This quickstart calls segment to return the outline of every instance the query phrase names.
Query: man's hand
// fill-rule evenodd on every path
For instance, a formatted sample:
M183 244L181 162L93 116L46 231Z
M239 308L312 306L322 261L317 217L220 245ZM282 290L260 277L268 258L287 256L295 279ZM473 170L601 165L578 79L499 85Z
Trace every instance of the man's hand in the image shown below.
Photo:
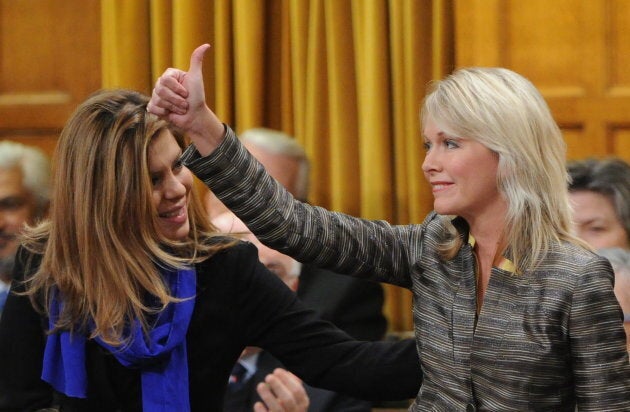
M257 402L254 406L254 412L306 412L310 403L308 396L300 379L289 371L279 368L267 376L264 383L259 383L257 387L257 391L263 402Z

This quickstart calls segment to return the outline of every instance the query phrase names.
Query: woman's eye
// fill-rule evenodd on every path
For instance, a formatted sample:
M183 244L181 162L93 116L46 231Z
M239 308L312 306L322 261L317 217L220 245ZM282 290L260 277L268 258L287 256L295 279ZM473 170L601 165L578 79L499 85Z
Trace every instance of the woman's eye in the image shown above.
M597 233L602 232L608 231L607 230L607 228L600 226L592 226L588 228L589 231Z
M429 142L424 142L423 145L423 149L426 151L430 150L431 146Z
M183 163L181 159L182 158L178 158L175 162L173 166L173 170L179 170L183 167Z
M151 183L154 187L155 186L159 183L160 180L158 176L151 176Z
M444 143L446 146L446 147L450 149L459 147L459 145L453 140L448 139L444 141Z

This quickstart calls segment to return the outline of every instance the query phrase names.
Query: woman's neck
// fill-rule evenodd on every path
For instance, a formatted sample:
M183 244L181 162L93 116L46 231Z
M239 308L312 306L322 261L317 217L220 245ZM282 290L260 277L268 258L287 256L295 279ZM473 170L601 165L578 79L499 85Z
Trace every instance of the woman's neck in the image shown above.
M473 233L471 230L471 234L475 240L475 246L474 250L480 262L488 262L492 265L498 264L502 259L502 253L505 248L505 244L504 240L502 227L501 227L491 233Z
M506 210L495 210L494 213L487 213L484 218L478 217L469 221L470 234L474 237L475 241L474 252L476 258L477 268L476 278L477 280L476 288L477 300L477 314L480 313L489 283L493 266L499 266L503 258L503 252L506 246L504 233Z
M489 259L491 264L501 261L503 251L507 245L505 243L505 223L507 212L507 205L505 202L495 203L494 207L490 208L480 215L471 216L466 219L469 226L470 234L475 238L475 251L479 259L483 259L486 263Z

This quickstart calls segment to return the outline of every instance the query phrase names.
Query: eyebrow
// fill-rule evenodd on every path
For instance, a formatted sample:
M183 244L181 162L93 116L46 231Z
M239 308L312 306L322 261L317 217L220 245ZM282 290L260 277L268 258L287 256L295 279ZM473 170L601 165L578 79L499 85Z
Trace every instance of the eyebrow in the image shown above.
M463 137L452 135L446 132L442 131L440 131L439 133L438 131L438 136L442 138L446 138L453 139L462 140L463 138ZM422 132L422 136L424 140L428 140L428 137L423 133Z
M9 195L4 197L0 197L0 205L5 207L8 206L15 206L19 207L27 203L27 195L23 195L19 194L21 195Z
M574 223L582 225L586 224L599 223L606 223L609 221L601 216L596 216L594 217L583 220L579 220L575 218L573 218Z

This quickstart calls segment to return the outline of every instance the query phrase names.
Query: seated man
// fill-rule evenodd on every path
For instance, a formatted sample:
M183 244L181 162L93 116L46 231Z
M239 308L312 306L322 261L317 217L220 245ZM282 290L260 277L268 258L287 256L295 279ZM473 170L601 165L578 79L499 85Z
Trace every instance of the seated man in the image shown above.
M323 319L331 322L357 339L374 341L384 338L387 328L387 320L383 314L384 294L382 286L378 283L357 279L307 265L301 268L297 292L301 300L308 306L316 310ZM295 139L281 132L262 128L246 130L240 137L246 148L252 153L271 175L299 200L306 201L308 193L309 171L309 163L303 148ZM228 210L211 192L207 199L207 207L211 220ZM294 261L289 256L287 260Z
M380 284L340 275L308 265L303 265L291 258L261 244L249 231L246 226L210 193L207 200L207 206L212 221L219 230L226 232L241 233L258 247L260 261L287 283L307 306L316 310L322 319L332 322L355 338L363 340L380 340L386 335L387 323L382 311L384 300L384 293ZM246 131L240 136L247 149L256 157L272 176L287 188L296 198L306 201L308 192L309 164L304 150L295 139L279 131L258 128ZM244 374L249 383L240 395L227 393L225 412L251 411L253 403L260 398L255 392L257 382L262 382L267 374L282 365L268 353L259 353L254 349L248 349L241 359L250 373ZM310 402L309 411L371 411L371 403L346 397L327 391L305 386Z
M225 398L224 408L225 412L251 412L256 402L261 402L260 390L266 390L264 386L259 388L259 384L265 381L266 377L277 368L281 368L282 364L270 354L254 347L248 347L244 351L233 371ZM288 287L295 291L299 282L301 264L289 257L262 245L240 220L230 212L225 212L213 219L213 223L220 231L231 232L245 240L252 242L258 249L261 262L269 269L280 277ZM329 391L304 385L305 395L310 406L295 411L329 411L368 412L372 409L370 402L352 398ZM298 382L298 377L292 377Z
M0 143L0 316L7 296L10 284L15 255L18 245L17 237L25 223L32 223L46 213L49 201L49 195L50 166L48 158L41 150L15 142L5 140Z

